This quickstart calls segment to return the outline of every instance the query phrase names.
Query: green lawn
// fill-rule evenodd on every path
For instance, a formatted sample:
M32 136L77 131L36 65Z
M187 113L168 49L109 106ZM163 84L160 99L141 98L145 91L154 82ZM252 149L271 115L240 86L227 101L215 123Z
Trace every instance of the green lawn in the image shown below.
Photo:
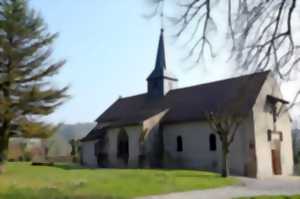
M237 198L240 199L300 199L300 195L297 195L293 196L263 196L251 197L247 197Z
M126 170L110 169L100 170L84 169L61 165L54 167L42 167L32 166L28 163L8 163L6 173L0 176L0 199L126 199L141 196L152 195L173 192L187 191L191 190L212 188L230 185L238 182L232 178L225 179L216 174L207 172L193 171L167 170Z

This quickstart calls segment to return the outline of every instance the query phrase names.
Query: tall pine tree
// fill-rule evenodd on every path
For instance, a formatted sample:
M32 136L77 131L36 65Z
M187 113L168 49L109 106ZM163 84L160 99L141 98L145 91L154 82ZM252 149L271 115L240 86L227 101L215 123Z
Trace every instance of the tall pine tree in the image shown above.
M49 60L51 53L51 45L57 36L57 34L51 34L47 32L47 28L42 18L33 10L29 8L26 0L0 0L0 167L3 166L7 153L9 138L14 135L29 137L46 137L51 134L56 130L55 126L43 122L40 118L47 115L51 114L58 106L62 104L66 96L67 87L60 89L54 88L51 84L51 77L58 73L59 69L64 65L64 61L53 63Z

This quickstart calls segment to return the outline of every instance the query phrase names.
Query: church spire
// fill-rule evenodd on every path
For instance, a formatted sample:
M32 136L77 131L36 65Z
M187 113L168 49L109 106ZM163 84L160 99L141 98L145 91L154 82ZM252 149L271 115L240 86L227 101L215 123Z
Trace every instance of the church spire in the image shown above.
M160 35L158 49L157 53L156 62L155 68L162 69L166 69L166 61L165 54L164 37L164 1L162 1L161 4L161 12L160 16L161 20L161 24Z
M156 59L155 66L155 67L153 71L150 75L147 80L152 79L161 78L165 77L167 70L165 53L164 36L164 29L161 29L160 35L159 42Z
M147 79L148 83L148 95L152 97L161 97L165 95L171 90L176 87L176 82L178 81L174 75L169 71L167 70L166 61L164 39L164 30L165 29L161 28L159 41L156 59L155 66L155 68Z
M155 67L159 69L166 69L166 61L165 54L164 37L164 30L162 27L161 30L158 49L157 53L156 62L156 63Z
M159 41L157 53L155 65L155 69L154 70L148 78L149 79L151 79L164 76L164 70L168 69L167 68L166 63L164 39L164 1L162 1L161 4L161 12L160 16L161 20L161 25Z

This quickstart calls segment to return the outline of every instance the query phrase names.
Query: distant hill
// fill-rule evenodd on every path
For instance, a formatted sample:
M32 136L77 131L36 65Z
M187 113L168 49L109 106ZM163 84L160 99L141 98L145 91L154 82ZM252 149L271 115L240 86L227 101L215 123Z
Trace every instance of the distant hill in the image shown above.
M82 138L88 134L92 128L94 128L96 124L94 123L79 123L75 124L63 124L58 130L58 132L48 139L48 146L49 150L48 154L50 157L53 156L67 156L69 155L71 151L71 147L70 146L69 141L73 139L77 140Z
M96 124L94 123L78 123L76 124L65 124L60 127L57 133L57 135L58 135L67 140L75 139L76 140L80 139L87 135L87 133L93 129L91 128L94 128Z

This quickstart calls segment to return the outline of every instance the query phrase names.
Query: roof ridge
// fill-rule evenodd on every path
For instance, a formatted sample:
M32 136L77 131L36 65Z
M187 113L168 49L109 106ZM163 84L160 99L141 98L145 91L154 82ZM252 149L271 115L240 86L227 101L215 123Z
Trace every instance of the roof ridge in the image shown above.
M122 100L129 98L137 97L142 96L148 94L146 93L139 93L141 94L137 94L124 97L120 97L117 101Z
M205 86L206 85L218 83L230 80L238 79L243 78L250 76L257 75L265 73L269 73L271 72L270 70L266 70L266 71L252 73L240 76L237 76L224 79L213 81L205 83L198 84L181 88L171 90L170 92L179 91L185 89L201 86ZM116 102L120 100L128 99L129 98L142 96L147 94L146 92L138 94L132 95L130 95L125 97L121 97L114 102Z
M231 80L239 79L244 78L251 76L258 75L266 73L266 74L272 72L269 70L265 70L267 71L257 72L253 73L240 76L237 76L224 79L218 80L213 81L199 84L194 85L180 88L171 90L170 93L173 92L174 92L186 89L202 86L206 86L212 84L219 83Z

